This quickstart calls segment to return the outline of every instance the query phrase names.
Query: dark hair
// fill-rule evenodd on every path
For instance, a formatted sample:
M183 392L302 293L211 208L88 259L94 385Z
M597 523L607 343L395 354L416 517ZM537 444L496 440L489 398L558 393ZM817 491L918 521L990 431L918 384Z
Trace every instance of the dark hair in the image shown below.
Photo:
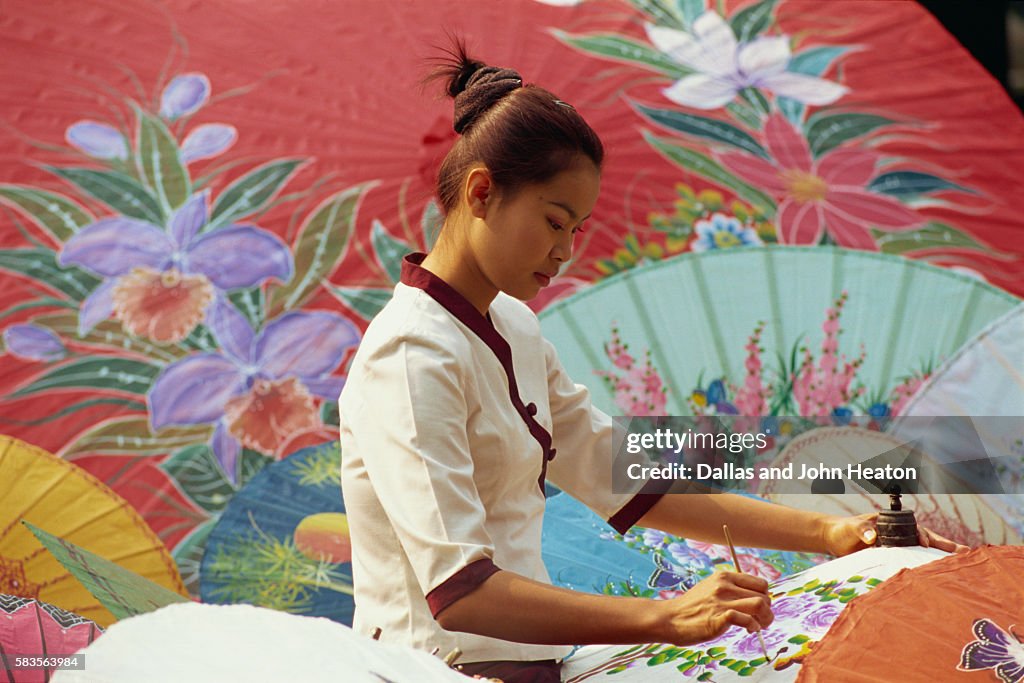
M599 137L574 108L539 86L523 83L516 71L491 67L467 56L464 42L455 37L454 46L426 80L445 80L447 94L455 99L455 131L461 134L437 171L437 195L446 214L454 209L462 182L473 163L483 163L489 170L498 191L508 197L525 185L544 182L570 167L582 155L588 157L599 170L605 154Z

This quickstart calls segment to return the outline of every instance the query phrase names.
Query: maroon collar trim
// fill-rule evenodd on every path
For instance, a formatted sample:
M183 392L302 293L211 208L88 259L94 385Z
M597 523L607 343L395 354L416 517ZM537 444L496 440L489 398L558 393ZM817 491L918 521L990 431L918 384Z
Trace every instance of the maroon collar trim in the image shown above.
M406 256L403 260L401 272L401 283L423 290L470 329L497 353L496 346L507 345L488 318L482 315L467 299L439 277L420 265L427 254L421 253L413 253Z
M520 397L514 373L511 348L489 319L481 314L467 299L439 277L421 266L426 254L414 253L406 256L402 263L401 278L402 284L421 289L470 329L489 347L501 364L508 379L510 398L514 407L527 426L531 434L542 448L543 458L539 483L543 492L548 461L554 457L556 451L551 447L552 438L545 428L535 419Z

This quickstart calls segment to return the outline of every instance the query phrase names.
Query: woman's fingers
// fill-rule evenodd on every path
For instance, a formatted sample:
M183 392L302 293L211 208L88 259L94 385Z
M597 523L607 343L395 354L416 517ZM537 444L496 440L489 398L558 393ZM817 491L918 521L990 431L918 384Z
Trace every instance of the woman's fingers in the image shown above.
M736 601L727 605L723 605L722 618L723 627L719 632L724 632L729 626L734 625L744 628L750 633L767 627L774 621L774 615L770 608L770 601L766 598L749 598Z
M747 599L734 603L733 610L742 612L750 617L756 622L756 626L755 630L769 626L774 620L774 615L771 610L770 605L770 599L766 597Z
M768 581L761 577L744 573L723 571L719 573L732 585L738 588L763 594L766 594L768 589Z
M716 572L680 596L669 601L664 606L670 631L668 640L680 645L694 644L715 638L734 624L752 632L767 626L774 621L768 589L768 583L764 578L733 572Z
M831 517L825 522L823 535L824 547L828 553L838 556L843 556L874 545L877 539L877 530L876 526L878 513L866 513L858 515L843 517Z
M948 552L967 552L969 547L955 542L937 534L924 527L919 526L918 531L919 543L924 547L933 547Z
M865 544L870 545L874 544L877 538L876 523L875 518L862 522L858 530L858 534L860 538Z
M740 610L734 609L730 609L723 613L723 618L724 628L720 629L723 632L733 625L743 628L750 633L754 633L763 627L756 618Z

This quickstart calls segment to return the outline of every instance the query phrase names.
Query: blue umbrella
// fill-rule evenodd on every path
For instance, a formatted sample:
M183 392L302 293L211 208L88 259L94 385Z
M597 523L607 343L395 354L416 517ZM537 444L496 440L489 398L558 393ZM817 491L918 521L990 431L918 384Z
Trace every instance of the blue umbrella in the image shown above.
M340 486L340 449L337 443L327 443L302 449L262 470L233 497L209 537L200 570L200 595L204 602L225 604L246 603L309 616L323 616L350 626L354 609L350 542Z
M580 502L567 494L558 492L547 499L542 535L542 558L554 585L586 592L618 594L633 593L644 590L656 568L651 557L623 543L607 523Z

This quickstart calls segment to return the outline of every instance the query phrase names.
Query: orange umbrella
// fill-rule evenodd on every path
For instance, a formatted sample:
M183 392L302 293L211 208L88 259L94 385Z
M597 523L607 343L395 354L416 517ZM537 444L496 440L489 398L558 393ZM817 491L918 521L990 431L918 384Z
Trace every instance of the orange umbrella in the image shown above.
M0 593L41 600L78 614L104 627L115 621L114 616L75 579L20 521L27 520L180 594L187 595L177 568L166 547L135 510L123 499L86 471L41 449L8 436L0 436L0 535Z
M913 682L999 680L1005 683L1024 682L1024 643L1018 627L1024 620L1024 546L984 546L966 553L953 555L897 574L874 590L853 599L804 662L796 681L810 683L824 681L892 681Z

